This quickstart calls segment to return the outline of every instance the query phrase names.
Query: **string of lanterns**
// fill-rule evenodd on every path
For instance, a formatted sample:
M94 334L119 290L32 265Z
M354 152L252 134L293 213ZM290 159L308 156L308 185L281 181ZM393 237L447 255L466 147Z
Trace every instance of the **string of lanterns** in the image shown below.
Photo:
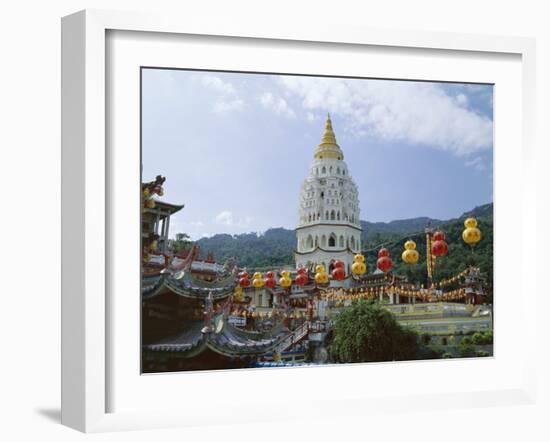
M307 268L301 267L297 269L296 276L293 281L290 270L281 270L280 277L277 282L274 271L267 271L264 276L259 272L254 272L251 282L249 273L245 271L238 273L238 287L241 291L236 294L236 299L242 299L242 289L252 286L257 289L265 287L273 289L278 285L288 293L293 283L301 287L305 286L313 282L320 287L328 285L330 280L341 281L347 278L344 261L336 260L332 263L333 269L329 275L324 265L320 264L315 267L315 273L311 279ZM365 287L358 289L348 289L338 288L340 295L335 291L323 291L320 295L326 299L355 299L389 293L395 293L401 296L426 298L426 292L421 289L408 289L391 286L389 287ZM432 234L428 234L428 255L432 258L428 262L428 273L430 274L430 263L435 264L436 257L442 257L448 254L449 249L444 232L438 230ZM465 229L462 235L463 240L473 248L481 239L481 233L477 226L476 218L467 218L464 223ZM421 254L416 250L417 244L410 238L404 244L404 249L401 255L403 262L410 265L418 263ZM378 250L376 265L377 269L386 274L393 268L393 262L388 249L383 247ZM356 277L360 277L368 273L364 255L358 254L354 256L350 272ZM454 276L435 283L434 287L441 288L458 281L468 273L469 268ZM454 290L443 295L452 299L461 293ZM442 299L439 294L435 299ZM383 277L387 282L387 275Z

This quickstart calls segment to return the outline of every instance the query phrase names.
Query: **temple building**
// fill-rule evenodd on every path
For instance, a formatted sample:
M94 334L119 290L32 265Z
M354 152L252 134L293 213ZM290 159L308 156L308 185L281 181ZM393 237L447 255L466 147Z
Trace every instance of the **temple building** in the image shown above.
M296 265L311 269L318 264L323 264L329 272L333 261L340 260L345 263L348 274L355 254L361 252L361 231L358 190L351 176L347 165L344 161L344 154L337 142L330 117L328 114L323 136L314 153L314 158L310 166L308 177L304 181L301 189L298 225L296 229L297 239L297 248L295 252Z

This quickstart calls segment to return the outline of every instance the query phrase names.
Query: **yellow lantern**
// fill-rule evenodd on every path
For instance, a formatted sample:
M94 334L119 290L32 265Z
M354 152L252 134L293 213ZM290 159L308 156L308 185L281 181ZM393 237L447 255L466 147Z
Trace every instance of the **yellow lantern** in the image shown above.
M253 276L252 285L256 288L260 288L264 286L265 285L265 281L263 278L261 273L259 272L255 272Z
M365 262L365 258L362 254L358 254L354 256L354 262L358 262L363 263Z
M419 252L413 249L408 249L402 252L402 259L405 263L410 264L415 264L417 263L419 259Z
M465 243L473 247L474 246L481 240L481 234L480 230L476 227L468 227L463 231L462 236L463 239Z
M325 270L325 267L322 265L317 265L316 267L315 282L318 284L324 284L328 283L329 278L328 274Z
M465 229L466 228L473 228L477 227L477 223L478 224L476 219L471 217L472 218L467 218L464 222Z
M148 197L150 193L149 189L147 188L146 187L143 191L143 195L144 197Z
M417 263L419 259L419 255L418 251L414 250L416 249L416 243L411 240L407 240L404 245L405 249L403 253L402 254L402 259L405 263L410 264L415 264Z
M363 261L355 261L352 265L351 269L352 273L358 275L362 275L366 273L366 266ZM363 259L364 261L364 256Z
M279 281L279 285L284 288L287 288L291 286L292 285L292 281L290 277L290 272L288 271L284 271L282 272L281 273L281 277Z

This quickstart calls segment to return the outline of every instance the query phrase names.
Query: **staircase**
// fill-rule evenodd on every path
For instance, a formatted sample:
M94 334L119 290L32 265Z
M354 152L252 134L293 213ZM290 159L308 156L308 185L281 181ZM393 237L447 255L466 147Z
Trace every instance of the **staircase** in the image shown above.
M310 325L309 321L305 321L304 323L292 332L280 342L274 351L278 353L282 353L283 352L304 338L308 334Z

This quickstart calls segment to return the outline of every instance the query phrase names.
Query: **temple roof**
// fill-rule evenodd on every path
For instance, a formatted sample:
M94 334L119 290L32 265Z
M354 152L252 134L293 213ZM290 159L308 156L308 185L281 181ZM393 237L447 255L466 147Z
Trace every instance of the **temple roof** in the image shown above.
M145 350L160 352L179 352L185 357L193 357L208 348L217 353L230 357L238 357L259 355L273 350L288 334L282 331L280 327L274 327L273 333L263 333L246 331L235 327L228 323L222 313L214 319L213 330L205 331L205 321L189 321L184 325L184 329L177 335L162 340L157 343L143 346Z
M211 291L214 299L222 299L227 297L233 292L236 285L235 278L231 274L225 275L214 281L210 282L195 278L192 275L187 269L174 272L164 272L159 275L145 276L142 279L142 300L150 299L168 290L180 296L197 299L204 299Z

